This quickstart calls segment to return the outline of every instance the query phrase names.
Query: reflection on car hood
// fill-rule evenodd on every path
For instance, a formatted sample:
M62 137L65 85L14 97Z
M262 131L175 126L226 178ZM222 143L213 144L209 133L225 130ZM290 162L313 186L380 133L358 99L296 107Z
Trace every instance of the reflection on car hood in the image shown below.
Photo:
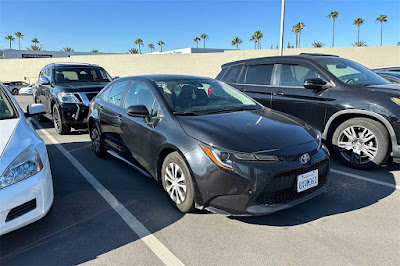
M190 136L202 142L219 147L224 149L245 152L253 152L277 150L295 146L314 141L316 137L316 131L300 120L291 116L266 108L254 111L245 111L205 115L201 116L179 116L178 118L184 131Z
M6 147L17 126L19 121L20 121L20 118L16 118L12 119L8 119L0 120L0 158L1 158Z
M105 87L108 83L103 82L99 83L94 83L76 82L72 82L70 83L62 83L55 85L60 89L61 89L65 92L98 92Z

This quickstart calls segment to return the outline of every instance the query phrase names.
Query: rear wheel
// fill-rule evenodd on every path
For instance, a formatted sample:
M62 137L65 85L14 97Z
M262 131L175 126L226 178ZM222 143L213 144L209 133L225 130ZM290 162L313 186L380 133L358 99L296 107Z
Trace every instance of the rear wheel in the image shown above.
M171 199L179 210L184 213L189 212L194 210L194 188L192 178L188 167L186 163L183 159L178 152L173 152L168 155L165 159L162 166L161 176L163 188L167 192Z
M19 93L18 89L13 89L12 91L12 95L18 95Z
M389 135L385 127L380 123L374 120L367 118L354 118L346 121L339 125L333 135L332 140L335 156L344 164L350 167L358 169L366 169L381 165L389 158L390 151L389 144Z
M107 153L104 143L104 141L101 135L101 133L97 124L94 124L94 125L90 127L89 131L92 142L92 146L93 150L98 157L105 157L105 156Z
M59 110L55 104L53 107L53 121L55 129L58 134L63 135L67 134L71 131L71 127L68 126L63 123L61 117Z

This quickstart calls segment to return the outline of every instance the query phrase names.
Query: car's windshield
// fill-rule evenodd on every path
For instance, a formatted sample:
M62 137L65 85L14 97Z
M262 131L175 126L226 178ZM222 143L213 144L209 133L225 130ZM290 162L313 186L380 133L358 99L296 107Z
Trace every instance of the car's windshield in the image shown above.
M108 82L112 81L110 76L104 69L100 68L87 68L81 67L83 68L79 68L73 67L75 68L56 68L55 73L55 82L58 83L81 82Z
M16 118L17 116L17 115L13 106L12 102L10 102L5 92L1 86L0 84L0 120Z
M374 72L363 66L353 61L341 58L336 58L328 57L326 58L319 58L317 62L324 67L340 80L345 83L349 85L379 85L388 84L388 82Z
M174 80L156 81L156 84L162 93L165 100L169 106L176 115L198 115L219 112L227 112L260 109L262 107L245 95L233 88L223 83L214 80L202 79L190 79L186 80Z

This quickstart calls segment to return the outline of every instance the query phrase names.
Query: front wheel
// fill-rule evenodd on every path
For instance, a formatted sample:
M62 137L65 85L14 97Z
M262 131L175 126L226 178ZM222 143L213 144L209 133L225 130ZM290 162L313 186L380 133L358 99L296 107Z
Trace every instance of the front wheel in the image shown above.
M178 152L173 152L168 155L165 159L162 166L161 174L162 184L164 189L168 194L176 206L181 212L186 213L194 210L194 188L192 178L188 167L185 161Z
M335 155L343 164L356 169L366 169L378 166L384 164L389 157L390 152L389 143L389 135L385 127L380 123L374 120L367 118L354 118L346 121L339 125L333 134L332 141Z
M68 126L63 123L62 120L60 112L56 105L54 105L53 110L53 121L55 129L58 134L63 135L67 134L71 131L71 127Z

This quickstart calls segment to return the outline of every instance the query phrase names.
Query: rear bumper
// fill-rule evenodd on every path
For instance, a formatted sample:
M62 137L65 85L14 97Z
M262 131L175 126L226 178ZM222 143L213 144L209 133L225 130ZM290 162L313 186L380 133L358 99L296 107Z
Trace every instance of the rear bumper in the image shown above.
M14 184L0 190L0 235L2 235L32 223L44 217L50 209L52 205L54 197L53 192L53 185L51 173L48 163L39 173L26 179Z

